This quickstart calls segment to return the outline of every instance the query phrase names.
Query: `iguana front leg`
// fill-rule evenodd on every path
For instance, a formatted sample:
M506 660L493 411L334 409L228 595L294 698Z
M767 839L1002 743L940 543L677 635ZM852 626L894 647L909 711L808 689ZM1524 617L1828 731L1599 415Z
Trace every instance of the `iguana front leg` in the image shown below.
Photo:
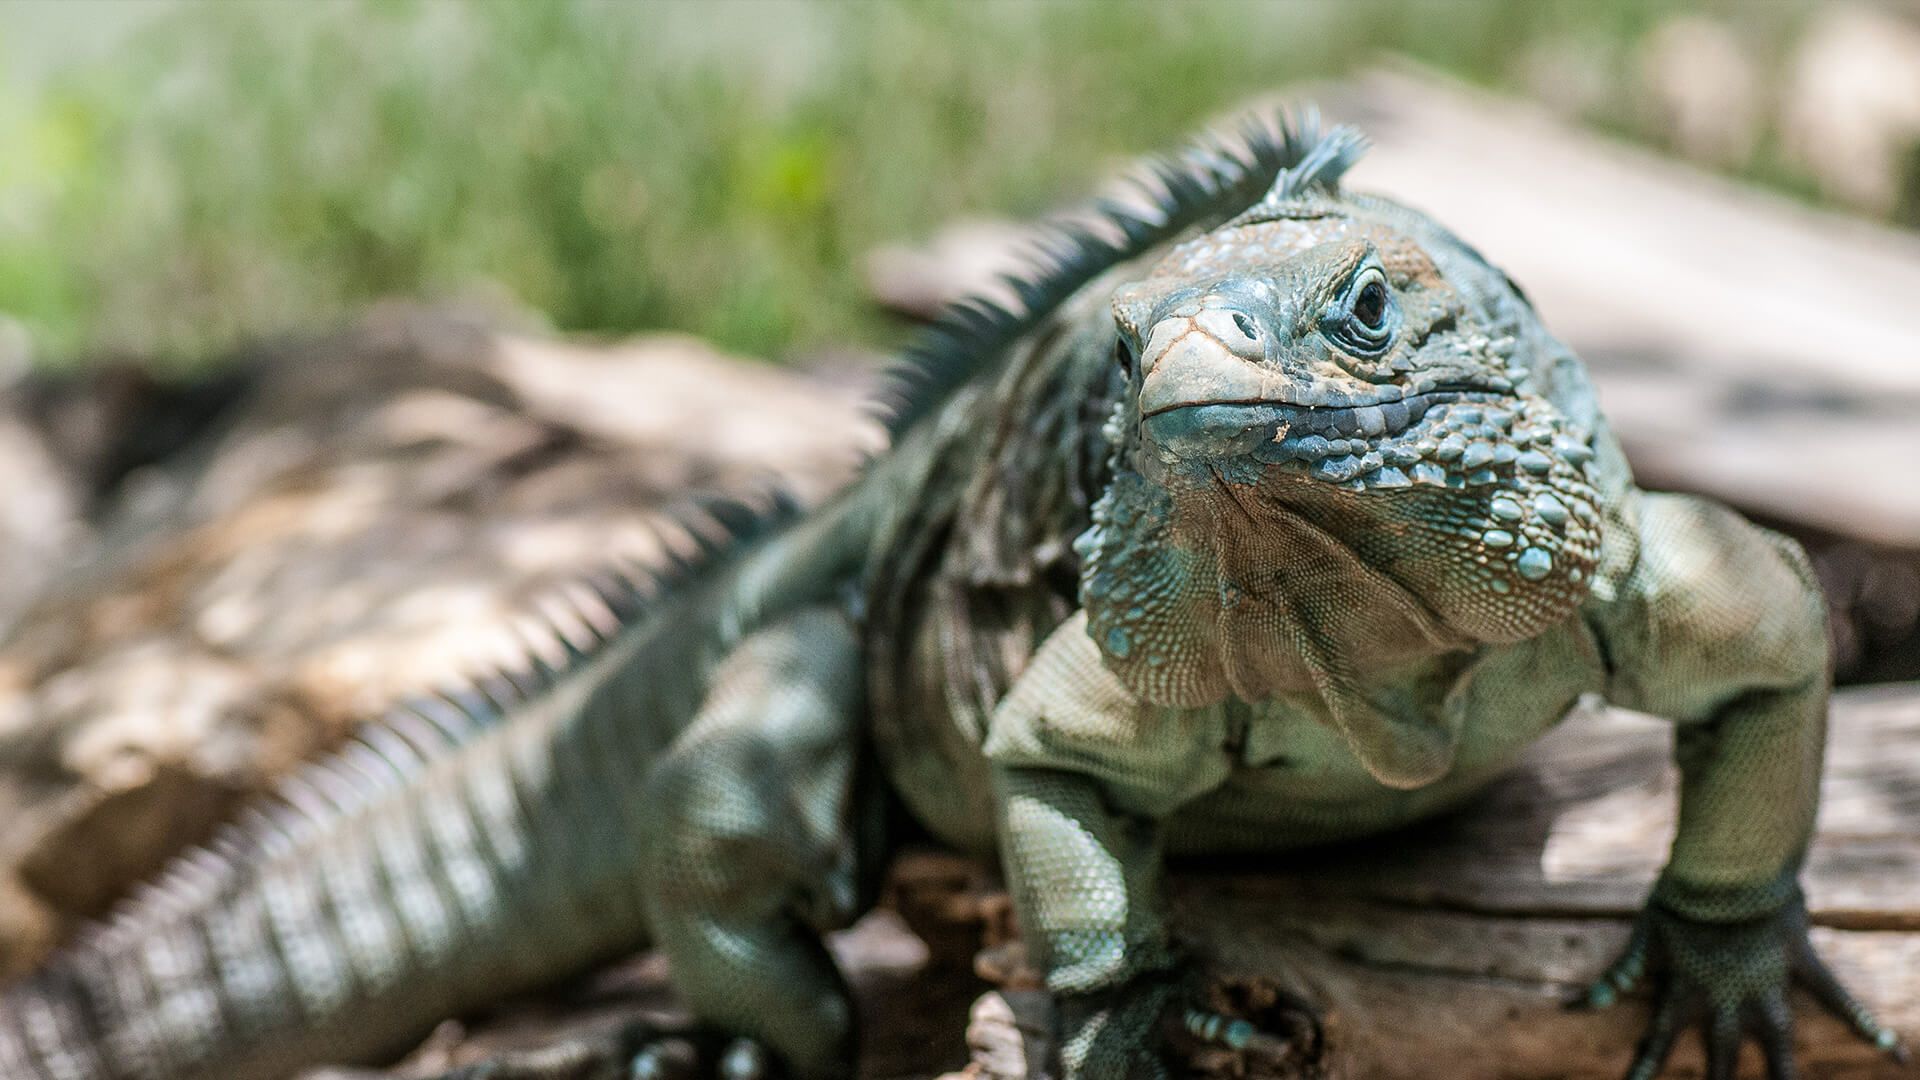
M1003 769L999 779L1003 854L1025 938L1059 1003L1063 1027L1060 1055L1069 1076L1163 1076L1152 1037L1178 983L1159 908L1159 824L1111 811L1096 780L1075 773L1037 768Z
M1798 877L1817 808L1827 705L1826 645L1820 595L1802 556L1789 542L1757 528L1718 506L1683 497L1651 495L1638 499L1639 560L1600 621L1616 673L1609 698L1677 721L1676 759L1682 774L1679 825L1671 855L1622 958L1588 991L1587 1003L1602 1007L1658 970L1654 1016L1627 1075L1646 1080L1660 1072L1682 1028L1698 1021L1705 1033L1709 1077L1731 1077L1745 1034L1758 1038L1774 1076L1791 1076L1792 1016L1786 993L1795 980L1875 1045L1898 1053L1898 1042L1847 992L1813 951Z
M1224 781L1229 767L1223 709L1177 710L1141 705L1103 665L1079 615L1056 630L996 712L985 748L994 768L1002 857L1025 939L1059 1004L1061 1061L1068 1078L1162 1077L1168 1074L1159 1056L1161 1030L1174 1008L1198 1030L1244 1041L1249 1032L1206 1016L1184 1017L1181 981L1160 908L1161 822L1171 811Z

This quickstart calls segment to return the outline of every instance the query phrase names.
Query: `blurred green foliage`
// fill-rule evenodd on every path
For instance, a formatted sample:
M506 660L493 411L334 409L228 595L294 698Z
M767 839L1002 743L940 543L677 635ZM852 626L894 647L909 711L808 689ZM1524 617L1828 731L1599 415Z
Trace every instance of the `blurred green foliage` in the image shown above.
M777 354L879 331L860 284L862 254L881 241L924 235L957 215L1034 212L1083 187L1124 155L1158 147L1241 99L1395 50L1486 82L1508 78L1517 48L1546 34L1615 49L1674 6L1659 0L1554 4L1525 0L1341 3L1222 2L580 3L355 0L302 4L175 1L93 57L0 89L0 311L22 322L46 359L129 351L188 367L250 336L323 322L381 295L506 297L546 313L560 329L605 332L677 327L749 353Z

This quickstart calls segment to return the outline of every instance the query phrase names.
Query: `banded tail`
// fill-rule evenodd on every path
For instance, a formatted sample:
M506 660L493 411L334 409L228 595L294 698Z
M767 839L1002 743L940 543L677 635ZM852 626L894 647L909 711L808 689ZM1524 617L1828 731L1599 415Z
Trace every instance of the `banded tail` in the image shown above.
M561 591L528 641L528 663L445 693L410 701L365 726L342 750L296 773L55 955L42 969L0 995L0 1077L25 1080L166 1080L200 1076L233 1080L278 1077L315 1062L361 1062L401 1048L441 1019L645 944L635 868L645 857L645 770L689 715L699 689L678 673L698 668L686 651L723 633L685 635L687 608L710 591L718 552L751 550L751 540L795 516L784 503L759 511L732 504L697 508L681 517L700 549L647 578L603 577Z

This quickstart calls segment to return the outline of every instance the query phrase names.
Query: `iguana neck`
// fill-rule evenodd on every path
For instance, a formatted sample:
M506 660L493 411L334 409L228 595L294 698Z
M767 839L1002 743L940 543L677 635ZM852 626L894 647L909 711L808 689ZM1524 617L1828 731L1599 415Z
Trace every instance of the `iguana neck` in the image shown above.
M1193 478L1168 487L1123 470L1095 509L1095 526L1083 540L1083 598L1091 629L1113 668L1144 698L1162 704L1194 708L1232 697L1255 702L1282 692L1350 690L1347 669L1368 670L1471 647L1474 641L1451 626L1388 570L1372 565L1330 529L1304 512L1217 477Z
M1315 691L1363 764L1384 784L1407 788L1433 781L1450 767L1458 733L1386 718L1366 702L1363 675L1489 644L1523 640L1571 617L1586 593L1599 538L1582 485L1561 477L1556 498L1572 506L1560 531L1535 528L1550 566L1530 578L1509 574L1482 538L1483 503L1535 499L1542 483L1526 471L1509 471L1467 495L1442 486L1362 499L1298 473L1148 458L1123 450L1116 474L1094 511L1094 525L1081 540L1082 596L1090 631L1107 664L1141 699L1170 707L1202 707L1233 697L1255 703L1285 692Z

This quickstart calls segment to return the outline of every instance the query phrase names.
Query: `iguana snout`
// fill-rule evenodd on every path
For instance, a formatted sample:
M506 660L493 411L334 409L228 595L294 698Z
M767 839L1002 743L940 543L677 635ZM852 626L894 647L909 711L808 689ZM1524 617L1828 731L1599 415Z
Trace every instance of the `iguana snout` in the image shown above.
M1143 415L1152 415L1189 405L1228 401L1259 402L1279 391L1280 372L1264 364L1268 345L1276 335L1259 324L1265 320L1224 296L1208 296L1204 300L1188 301L1154 326L1141 356L1144 378L1140 404Z
M1361 376L1321 332L1319 312L1306 309L1321 298L1302 294L1300 274L1279 270L1271 274L1230 278L1188 295L1182 289L1153 317L1140 351L1143 378L1138 405L1144 418L1186 407L1227 404L1287 405L1303 409L1335 409L1383 405L1401 401L1404 391L1392 381L1372 382ZM1397 318L1383 284L1370 279L1363 289L1377 289L1370 317L1383 323ZM1119 306L1144 299L1150 292L1144 287L1116 302ZM1375 433L1386 430L1385 418L1375 417ZM1123 307L1120 316L1123 328L1132 320ZM1330 254L1368 255L1362 250Z

